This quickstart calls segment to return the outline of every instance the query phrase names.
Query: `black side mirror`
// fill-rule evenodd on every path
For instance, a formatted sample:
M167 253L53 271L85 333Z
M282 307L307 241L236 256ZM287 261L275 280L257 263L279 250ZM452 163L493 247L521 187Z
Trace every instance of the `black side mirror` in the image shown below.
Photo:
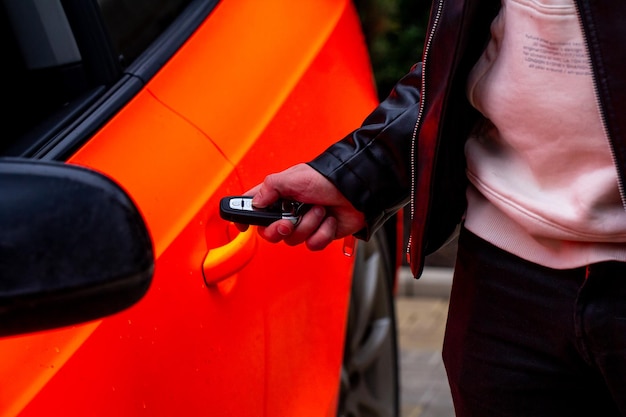
M118 312L132 305L146 293L152 279L154 264L152 242L142 217L131 200L117 184L102 175L87 169L66 164L28 160L0 158L0 336L10 335L59 327L95 319Z

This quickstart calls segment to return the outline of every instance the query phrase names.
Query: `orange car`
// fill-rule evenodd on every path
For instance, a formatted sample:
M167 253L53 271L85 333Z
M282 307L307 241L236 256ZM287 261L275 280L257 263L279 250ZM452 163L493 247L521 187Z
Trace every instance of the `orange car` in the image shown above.
M5 82L3 89L3 132L0 149L0 417L19 416L392 416L398 414L398 379L393 291L395 271L393 227L358 245L354 257L345 256L341 241L320 252L261 241L253 228L242 233L218 216L220 197L243 193L270 173L309 159L352 130L377 103L367 52L354 6L347 0L4 0L0 4Z

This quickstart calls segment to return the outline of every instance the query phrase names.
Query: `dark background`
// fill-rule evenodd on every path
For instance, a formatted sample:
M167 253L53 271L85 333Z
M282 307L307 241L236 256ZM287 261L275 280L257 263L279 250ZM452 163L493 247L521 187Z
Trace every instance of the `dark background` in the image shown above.
M379 96L381 100L386 97L397 80L409 71L412 65L421 60L422 48L424 41L425 29L430 10L431 2L427 0L354 0L361 19L371 59Z

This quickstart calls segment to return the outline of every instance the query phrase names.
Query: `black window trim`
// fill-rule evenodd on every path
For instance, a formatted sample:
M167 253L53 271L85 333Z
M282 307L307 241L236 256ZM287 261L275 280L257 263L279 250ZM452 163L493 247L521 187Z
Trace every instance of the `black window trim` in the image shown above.
M195 31L202 22L206 19L221 0L193 0L180 15L157 39L152 45L125 70L121 79L110 89L84 112L81 117L62 129L43 146L31 156L36 159L55 161L65 161L100 128L141 90L145 85L163 66Z

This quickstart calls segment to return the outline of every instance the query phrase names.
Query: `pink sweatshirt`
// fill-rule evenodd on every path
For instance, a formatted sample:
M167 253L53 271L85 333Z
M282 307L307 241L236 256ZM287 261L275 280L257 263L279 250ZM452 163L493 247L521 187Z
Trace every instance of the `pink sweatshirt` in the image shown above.
M468 203L465 225L472 232L499 247L527 260L553 268L572 268L603 260L626 260L626 211L619 195L616 173L608 140L604 131L595 94L588 56L576 10L572 0L503 0L502 9L492 24L492 39L471 73L468 82L468 96L473 105L485 116L487 122L476 130L466 145L469 178Z

